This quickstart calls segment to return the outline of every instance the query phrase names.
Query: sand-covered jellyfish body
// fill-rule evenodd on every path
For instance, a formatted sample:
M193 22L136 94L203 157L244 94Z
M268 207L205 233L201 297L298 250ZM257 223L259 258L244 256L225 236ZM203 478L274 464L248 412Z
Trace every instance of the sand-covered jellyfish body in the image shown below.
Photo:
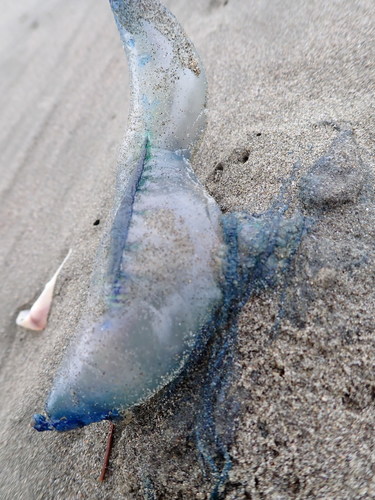
M100 297L97 302L104 305L103 311L93 324L85 313L57 374L46 407L47 418L35 414L35 428L39 430L66 430L88 424L94 421L117 416L121 411L150 397L180 372L189 356L201 339L222 301L220 282L223 271L223 239L218 206L198 181L189 164L190 153L205 125L206 80L203 68L195 49L172 14L156 0L112 0L111 5L128 59L131 79L132 109L126 146L127 156L120 165L118 179L117 211L111 231L107 263L97 262L97 267L103 267L105 297Z
M287 219L283 217L286 207L272 210L258 216L241 213L222 214L220 208L196 177L189 163L190 155L205 126L206 81L203 68L194 48L173 16L156 0L110 0L129 62L131 78L132 104L129 129L120 161L114 215L111 228L104 238L103 251L99 252L86 309L55 378L46 406L46 415L34 415L34 426L38 431L51 430L65 431L101 420L120 418L124 410L147 400L178 375L191 357L200 351L214 331L224 330L234 324L236 315L250 294L262 287L269 286L286 270L305 230L305 219L300 215Z
M35 415L35 428L39 430L54 429L64 431L106 418L116 418L124 410L149 398L178 374L195 348L206 341L214 318L223 303L222 283L225 254L221 224L221 213L217 205L201 186L185 158L173 152L149 148L147 156L134 198L131 217L124 246L111 249L121 254L112 260L119 263L117 270L110 272L113 280L103 316L93 325L85 318L81 323L56 377L46 406L47 420L42 416Z

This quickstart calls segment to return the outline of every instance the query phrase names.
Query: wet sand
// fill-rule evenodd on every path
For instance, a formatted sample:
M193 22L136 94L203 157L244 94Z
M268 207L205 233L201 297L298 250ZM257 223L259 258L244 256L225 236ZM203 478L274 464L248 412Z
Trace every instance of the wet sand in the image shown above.
M354 130L357 152L363 160L364 184L355 199L319 210L303 205L298 195L298 179L292 190L291 211L298 208L318 221L299 249L286 295L284 317L277 336L270 335L278 312L280 290L271 290L250 300L240 316L236 379L233 392L242 405L236 418L236 435L230 451L234 462L224 496L229 499L273 499L305 498L366 499L375 497L375 453L374 428L375 378L374 209L373 178L374 169L375 17L371 1L322 1L238 0L166 1L191 38L205 63L209 85L208 129L193 162L196 173L225 211L241 209L256 213L267 209L296 162L300 162L299 178L327 151L338 132L328 122L345 123ZM0 107L1 111L0 242L1 309L0 322L0 498L5 499L128 499L144 497L143 471L152 468L156 498L208 498L209 486L202 473L195 450L152 402L135 423L118 428L107 482L98 484L108 424L101 423L67 434L37 433L29 425L32 415L42 409L55 369L82 310L96 250L113 198L117 156L126 127L129 102L127 67L108 3L68 0L13 2L6 0L0 24ZM25 332L14 324L18 311L34 300L70 248L74 252L59 278L48 329L41 333Z

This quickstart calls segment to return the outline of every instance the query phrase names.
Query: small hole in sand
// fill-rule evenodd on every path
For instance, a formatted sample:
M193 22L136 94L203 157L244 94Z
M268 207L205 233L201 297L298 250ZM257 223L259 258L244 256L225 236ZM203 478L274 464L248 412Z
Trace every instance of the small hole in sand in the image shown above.
M240 157L240 161L243 163L246 163L249 159L249 153L248 151L244 151Z
M100 223L100 219L99 219L95 220L96 221L92 224L95 226L98 226Z
M262 135L261 132L257 132L259 133L256 133L257 138L258 137Z
M215 165L212 175L212 179L216 182L218 182L222 176L223 175L224 167L223 163L220 162Z
M34 20L30 25L30 29L33 30L37 30L39 27L39 22L36 20Z

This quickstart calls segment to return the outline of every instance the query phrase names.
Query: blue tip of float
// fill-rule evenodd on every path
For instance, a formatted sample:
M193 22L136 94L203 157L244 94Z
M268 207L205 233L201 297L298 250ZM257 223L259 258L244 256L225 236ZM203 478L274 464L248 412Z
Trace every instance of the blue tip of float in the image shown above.
M32 422L32 426L38 431L40 432L50 430L54 430L54 429L50 422L47 421L45 416L38 414L34 414Z
M116 410L111 411L101 412L94 413L94 412L83 415L79 418L75 415L71 414L57 419L52 418L48 419L46 416L39 414L34 414L32 421L33 428L40 432L47 431L53 431L64 432L79 428L94 422L98 422L104 420L118 420L122 418L120 413Z

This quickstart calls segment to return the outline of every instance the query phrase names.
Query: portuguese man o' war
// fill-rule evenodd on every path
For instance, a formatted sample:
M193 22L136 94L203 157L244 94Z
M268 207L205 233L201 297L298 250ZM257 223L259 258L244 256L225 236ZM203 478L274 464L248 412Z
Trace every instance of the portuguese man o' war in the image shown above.
M206 83L204 68L193 46L172 14L156 0L109 0L130 65L132 100L130 125L119 167L117 198L112 225L99 255L88 304L56 376L46 404L46 415L34 415L34 429L65 431L84 426L100 420L121 418L126 410L146 401L175 379L201 351L217 330L227 328L252 291L262 286L273 284L288 264L305 230L305 221L301 215L284 218L283 209L272 210L261 216L238 213L224 214L196 177L190 165L190 157L205 127Z

